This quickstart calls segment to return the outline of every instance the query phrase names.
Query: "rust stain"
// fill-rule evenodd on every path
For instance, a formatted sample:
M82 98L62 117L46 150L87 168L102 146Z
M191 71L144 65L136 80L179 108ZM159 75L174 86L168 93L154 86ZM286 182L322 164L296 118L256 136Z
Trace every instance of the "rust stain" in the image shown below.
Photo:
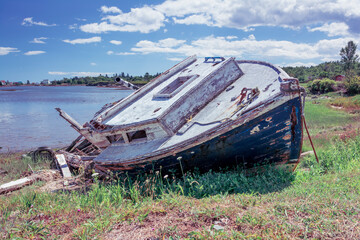
M290 135L285 135L283 138L283 140L290 140L292 136L289 134Z
M268 117L268 119L267 117L265 121L270 122L272 119L272 117Z
M284 127L284 128L277 130L276 133L283 132L283 131L287 131L288 129L288 127Z
M296 109L294 105L292 108L291 117L290 115L291 119L290 119L292 124L291 125L291 130L292 140L296 139L295 138L295 127L297 123Z

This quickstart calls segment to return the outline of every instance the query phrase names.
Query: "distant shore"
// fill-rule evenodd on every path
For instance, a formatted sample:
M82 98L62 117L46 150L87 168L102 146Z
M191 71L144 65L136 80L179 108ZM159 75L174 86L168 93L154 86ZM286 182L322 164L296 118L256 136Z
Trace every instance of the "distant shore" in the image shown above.
M25 87L23 86L30 87L66 87L85 86L92 87L107 88L114 88L120 90L133 90L123 85L110 84L108 85L89 85L81 84L71 85L67 84L61 85L38 85L28 84L24 84L22 85L2 85L0 86L0 91L17 91L17 89L1 89L1 88L18 87Z

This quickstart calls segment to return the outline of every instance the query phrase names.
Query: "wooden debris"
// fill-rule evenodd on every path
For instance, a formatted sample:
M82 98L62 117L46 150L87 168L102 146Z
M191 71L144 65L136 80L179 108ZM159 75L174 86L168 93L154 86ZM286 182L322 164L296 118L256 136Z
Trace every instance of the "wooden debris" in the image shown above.
M2 185L0 185L0 195L15 191L32 184L39 180L46 181L51 181L59 177L59 171L51 170L43 170L24 178L19 179Z
M0 186L0 195L3 194L10 192L15 191L24 187L24 186L31 185L35 180L35 179L27 177L23 178L4 184Z
M66 161L65 158L64 154L56 154L56 159L60 167L60 169L62 173L64 178L71 178L71 174Z
M309 151L301 153L300 158L302 158L306 156L313 155L314 153L314 151Z

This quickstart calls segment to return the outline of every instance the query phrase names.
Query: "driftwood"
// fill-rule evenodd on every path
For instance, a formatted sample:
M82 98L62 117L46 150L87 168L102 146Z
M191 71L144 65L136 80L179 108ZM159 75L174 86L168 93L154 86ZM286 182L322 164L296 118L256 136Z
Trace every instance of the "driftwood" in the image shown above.
M60 178L60 172L55 170L43 170L33 174L30 176L13 181L10 182L2 185L0 185L0 195L15 191L32 184L36 182L37 181L51 181Z
M302 158L307 156L315 154L314 153L314 151L309 151L301 153L300 158Z

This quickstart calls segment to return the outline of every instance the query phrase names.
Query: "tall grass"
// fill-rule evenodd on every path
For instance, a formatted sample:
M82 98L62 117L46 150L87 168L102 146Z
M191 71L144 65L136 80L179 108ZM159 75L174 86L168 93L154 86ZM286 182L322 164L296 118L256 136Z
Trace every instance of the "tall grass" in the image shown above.
M230 232L216 230L212 225L208 228L199 226L198 230L190 232L187 237L199 239L210 237L227 238L252 238L250 232L271 237L281 234L285 237L295 238L299 234L305 238L312 232L317 231L324 239L331 235L321 235L332 231L342 232L338 219L355 221L358 213L356 205L360 200L360 183L358 178L360 169L360 136L345 142L339 141L327 148L319 150L320 165L313 156L304 159L294 174L290 172L270 166L266 169L254 174L238 169L201 174L197 172L187 173L180 177L173 175L162 175L158 172L132 178L124 176L107 184L96 179L89 191L79 192L37 193L32 186L11 196L0 196L0 238L55 238L58 229L68 227L72 237L78 239L93 239L114 227L117 223L142 225L152 216L165 215L172 211L186 211L194 223L201 222L204 226L210 221L217 221L221 219L232 219L235 228ZM177 225L170 225L162 226L153 235L173 237L182 234ZM220 207L222 204L229 205L229 208ZM294 221L300 225L292 225L290 221ZM200 205L194 207L194 201ZM289 216L293 216L289 222ZM263 229L269 229L268 233Z
M334 172L338 172L357 169L360 169L360 135L359 135L352 139L350 138L345 141L339 141L341 140L334 141L332 145L328 148L322 149L318 152L320 164L317 163L314 157L306 158L301 162L300 167L310 168L313 172L318 173Z
M330 103L331 104L335 106L347 108L360 108L360 95L355 95L357 96L349 97L339 97L331 100Z
M316 148L322 149L326 149L331 147L338 140L338 136L342 135L346 136L348 131L354 131L360 127L359 114L351 114L343 110L338 110L330 107L330 103L333 104L332 102L337 100L315 99L317 100L307 100L305 107L305 115L308 127L313 141ZM312 150L312 148L308 140L307 141L307 136L304 131L304 141L303 150L304 152ZM352 135L356 135L351 133L350 133Z
M329 128L332 128L346 125L354 122L354 116L343 111L336 110L331 108L327 106L328 100L307 100L305 107L305 115L307 122L311 134L314 135L320 132L320 131L329 130Z

